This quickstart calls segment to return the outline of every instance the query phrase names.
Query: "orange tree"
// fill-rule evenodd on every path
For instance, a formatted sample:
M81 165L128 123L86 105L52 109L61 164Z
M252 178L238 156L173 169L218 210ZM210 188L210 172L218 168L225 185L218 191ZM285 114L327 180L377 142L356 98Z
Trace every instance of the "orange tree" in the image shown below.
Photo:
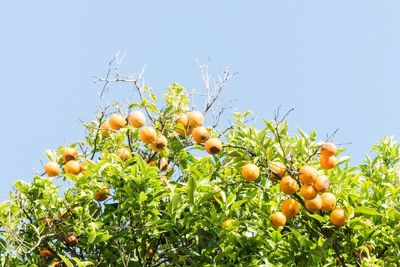
M31 183L16 181L9 200L0 205L1 243L1 266L243 266L399 266L400 250L400 212L399 145L390 138L385 138L374 147L373 157L367 157L361 166L350 166L349 158L339 156L344 149L339 149L329 140L318 141L315 130L308 134L299 129L297 135L289 135L286 117L263 121L264 126L259 129L246 122L251 113L234 113L234 121L223 131L211 126L205 118L216 98L209 101L205 111L193 111L185 89L177 84L169 85L161 103L149 87L141 87L134 81L140 100L125 109L118 107L111 114L103 109L94 121L84 123L87 133L84 141L46 151L49 162L44 166L44 174L35 177Z

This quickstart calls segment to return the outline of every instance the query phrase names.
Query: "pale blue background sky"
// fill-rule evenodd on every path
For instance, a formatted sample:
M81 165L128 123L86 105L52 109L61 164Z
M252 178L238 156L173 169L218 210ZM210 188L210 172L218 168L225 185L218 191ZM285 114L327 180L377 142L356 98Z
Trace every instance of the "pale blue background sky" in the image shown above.
M198 88L202 86L195 59L205 60L211 56L214 71L225 65L240 73L229 85L224 97L236 99L238 110L253 109L259 117L271 118L274 110L281 104L285 110L293 106L296 110L290 117L290 126L303 128L308 131L315 128L323 136L337 128L341 129L335 141L339 143L352 141L349 151L355 162L359 162L374 142L386 134L392 134L399 138L400 38L400 1L210 1L147 1L59 1L0 1L0 76L0 117L1 121L0 142L1 150L0 177L1 183L0 198L4 199L16 178L31 180L34 168L40 168L44 150L72 142L84 136L78 118L92 118L96 107L100 102L98 98L99 85L93 84L92 75L104 73L109 59L119 50L128 53L123 70L134 72L147 63L146 81L160 92L167 84L176 81L189 88ZM129 92L117 89L106 95L106 101L125 98Z

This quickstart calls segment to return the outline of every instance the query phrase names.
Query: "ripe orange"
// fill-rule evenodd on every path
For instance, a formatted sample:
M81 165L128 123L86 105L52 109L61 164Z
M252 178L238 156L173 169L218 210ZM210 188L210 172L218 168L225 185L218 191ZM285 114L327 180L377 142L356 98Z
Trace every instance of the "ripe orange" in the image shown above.
M76 149L69 147L65 147L63 153L62 152L62 156L64 163L65 163L71 160L75 160L78 156L78 151Z
M49 250L51 249L46 248L42 248L41 250L40 248L39 254L41 258L45 258L52 257L53 255L53 253Z
M106 186L106 188L103 188L95 192L94 199L99 202L105 201L108 198L109 194L109 190Z
M286 166L280 162L271 162L270 165L270 169L274 178L282 178L285 174L286 170Z
M299 177L302 183L305 184L313 184L318 175L318 172L312 166L306 165L304 165L300 168L299 173Z
M186 114L182 114L177 118L176 122L179 127L178 129L178 133L181 135L185 135L189 129L188 128L188 115ZM193 129L192 127L189 128ZM191 130L190 131L191 133Z
M159 162L159 169L160 171L164 171L168 169L169 165L168 163L168 159L165 158L161 158Z
M280 190L284 193L290 195L296 193L299 188L297 181L290 176L288 175L287 175L283 177L280 182Z
M326 142L328 143L325 143L321 146L320 151L321 155L325 157L329 157L335 155L337 150L336 145L330 142Z
M337 160L335 156L333 156L327 157L321 156L320 160L320 164L322 168L327 170L335 167L337 163Z
M70 160L65 164L64 169L65 173L69 174L78 175L81 171L81 166L79 162L75 160Z
M107 137L109 136L112 129L111 128L109 121L106 121L102 123L100 127L101 132L103 136Z
M334 209L336 205L336 198L334 194L327 192L328 193L323 193L321 196L322 204L321 209L324 211L330 211Z
M193 112L189 112L188 117L188 126L191 127L198 127L202 125L203 125L204 121L204 116L201 112L197 111L191 111Z
M317 195L314 199L306 200L305 201L305 207L311 212L315 212L321 209L322 205L322 201L321 197L317 194Z
M300 189L300 193L302 197L306 200L310 200L315 198L318 194L317 190L315 189L313 185L304 184Z
M285 216L287 218L291 218L298 214L300 211L300 206L298 202L296 200L292 199L288 199L284 201L283 201L281 205L281 211Z
M140 111L135 111L128 115L128 120L129 124L135 128L139 128L143 126L145 123L146 119L144 114Z
M247 181L253 181L257 180L260 174L260 171L258 167L254 164L249 163L245 165L244 165L241 170L243 178Z
M197 143L205 143L210 136L210 134L206 127L201 126L193 129L192 134L191 132L193 140Z
M57 176L60 172L60 167L56 162L52 161L51 161L47 163L44 168L45 168L45 171L48 176L51 177Z
M140 129L139 138L142 142L146 144L150 144L156 141L157 139L157 133L154 128L150 127L144 127Z
M161 134L159 134L156 139L150 146L152 150L156 152L160 152L167 148L168 142L165 136Z
M125 148L120 148L118 149L117 149L115 153L116 153L116 154L121 160L126 161L132 158L131 154L129 150Z
M78 240L76 236L71 234L69 235L67 235L64 239L64 240L68 246L73 247L77 245L78 244Z
M210 138L212 139L208 139L205 144L205 149L209 154L214 155L218 154L222 149L222 145L221 141L217 138Z
M109 119L109 123L110 127L114 130L118 130L122 128L126 125L126 121L124 117L119 114L113 114Z
M286 219L285 215L281 212L275 212L270 216L270 220L274 227L277 228L281 226L283 227L286 223Z
M338 227L341 227L347 224L347 217L345 209L341 208L336 208L331 212L330 217L330 222L334 225Z
M314 183L314 185L315 189L319 192L324 192L328 190L329 188L329 180L327 176L325 175L320 175L322 176L318 176Z
M239 222L234 219L230 218L228 219L226 219L222 224L222 228L229 230L232 230L234 232L238 232L239 228Z

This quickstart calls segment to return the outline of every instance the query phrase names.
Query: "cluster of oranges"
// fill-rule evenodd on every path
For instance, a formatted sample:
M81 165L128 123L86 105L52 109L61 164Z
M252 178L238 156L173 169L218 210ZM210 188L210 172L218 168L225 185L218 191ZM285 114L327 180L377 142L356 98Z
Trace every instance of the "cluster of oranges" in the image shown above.
M304 200L304 204L307 210L313 213L321 211L330 212L330 220L332 224L338 227L344 226L347 223L346 210L341 208L336 208L336 199L335 195L327 191L329 188L329 178L325 175L320 175L316 169L308 165L304 165L300 168L297 180L289 175L285 175L285 167L281 164L273 163L271 168L276 176L282 177L279 185L282 192L288 195L294 195L299 191L301 196ZM297 215L300 211L300 204L294 199L285 199L281 205L281 210L272 214L270 218L271 222L275 227L284 226L287 220ZM337 161L335 156L336 150L336 146L332 143L326 143L321 146L321 159L320 164L323 169L330 169L337 165Z

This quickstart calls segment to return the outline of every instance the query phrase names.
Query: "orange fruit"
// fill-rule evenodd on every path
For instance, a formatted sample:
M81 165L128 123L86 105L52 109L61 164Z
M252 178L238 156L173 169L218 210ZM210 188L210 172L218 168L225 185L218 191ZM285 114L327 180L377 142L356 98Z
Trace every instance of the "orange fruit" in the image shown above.
M288 175L287 175L283 177L280 182L280 190L284 193L290 195L296 193L299 188L297 181L290 176Z
M232 230L234 232L238 232L239 228L239 223L235 219L229 218L230 219L226 219L222 224L222 228L229 230Z
M62 156L64 163L66 163L71 160L75 160L78 156L78 151L76 149L69 147L65 147L63 152L62 155Z
M46 248L42 248L41 250L40 248L39 254L41 258L45 258L52 257L53 255L53 253L49 250L51 249Z
M139 128L143 126L145 124L146 120L145 115L140 111L135 111L128 115L128 120L129 124L135 128Z
M46 173L49 177L53 177L58 175L60 172L60 167L56 162L52 161L51 161L47 163L44 168Z
M188 119L188 115L186 114L182 114L177 118L176 122L179 127L178 128L178 132L180 135L184 135L188 133L193 129L193 127L188 127ZM191 130L189 132L189 129L187 128L191 128Z
M299 177L302 183L305 184L313 184L313 183L318 176L318 173L316 169L315 170L312 166L306 165L304 165L300 168L299 173Z
M165 136L161 134L159 134L156 139L150 146L152 150L156 152L160 152L167 148L168 142Z
M191 134L193 139L196 143L205 143L210 136L210 134L206 127L201 126L193 129Z
M286 199L288 200L284 200L281 205L281 211L285 216L287 218L291 218L298 214L300 211L300 206L298 202L296 200L292 199Z
M274 227L277 228L281 226L283 227L286 223L286 219L285 215L281 212L275 212L270 216L270 220Z
M330 142L326 142L328 143L325 143L321 146L320 151L321 155L325 157L329 157L335 155L337 150L336 145Z
M338 227L341 227L347 224L347 217L345 209L341 208L335 208L330 214L330 222L334 225Z
M328 193L323 193L321 196L322 204L321 209L324 211L330 211L334 209L336 205L336 198L334 194L327 192Z
M64 169L65 173L69 174L78 175L81 171L81 166L79 162L75 160L70 160L65 164Z
M94 199L99 202L105 201L108 198L109 194L109 190L106 186L106 188L103 188L95 192Z
M260 174L260 171L258 167L254 164L249 163L245 165L244 165L241 170L243 178L247 181L253 181L257 180Z
M306 200L310 200L315 198L318 194L317 190L315 189L313 185L304 184L300 189L300 193L302 197Z
M118 130L122 128L126 125L126 121L124 117L119 114L113 114L109 119L108 121L110 126L113 130Z
M209 154L214 155L215 155L221 152L222 148L222 144L220 140L217 138L210 138L212 139L208 139L205 144L205 149Z
M286 170L286 166L283 164L279 162L271 162L270 165L270 169L274 178L282 178L285 174Z
M102 123L100 127L101 132L103 136L107 137L109 136L112 129L111 128L109 121L106 121Z
M305 205L306 209L310 211L311 212L315 212L321 209L322 205L322 201L321 197L317 194L317 195L314 199L306 200L305 201Z
M71 234L72 235L67 235L64 239L65 242L68 246L73 247L77 245L78 244L78 240L76 236Z
M333 156L327 157L321 156L320 160L320 164L322 168L327 170L335 167L337 163L337 160L335 156Z
M324 192L328 190L329 188L329 180L327 176L325 175L320 175L322 176L318 176L314 182L314 185L315 189L319 192Z
M116 154L121 160L126 161L132 158L131 154L129 150L125 148L120 148L118 149L117 149L115 153L116 153Z
M143 127L142 129L141 127L139 134L139 138L142 142L146 144L150 144L156 141L157 139L157 133L154 128L150 127Z
M198 127L202 125L203 125L204 121L204 116L201 112L197 111L191 111L193 112L189 112L188 117L188 126L191 127Z
M161 158L159 162L159 169L160 171L164 171L168 169L169 168L168 159L164 158Z

